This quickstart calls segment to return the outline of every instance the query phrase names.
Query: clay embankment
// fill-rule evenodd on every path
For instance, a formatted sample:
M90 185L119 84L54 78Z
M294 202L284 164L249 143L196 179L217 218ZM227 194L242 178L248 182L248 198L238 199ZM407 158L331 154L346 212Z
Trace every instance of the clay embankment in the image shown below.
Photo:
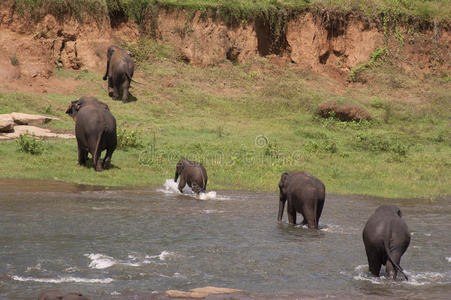
M0 8L0 81L9 83L7 87L2 83L3 88L38 92L55 91L61 92L61 83L54 82L50 84L52 72L56 66L71 70L87 69L92 72L103 72L105 67L105 54L107 46L120 40L136 41L152 32L160 42L173 45L180 53L185 60L195 65L205 66L214 64L226 59L242 63L254 56L269 56L275 63L282 64L292 63L296 66L343 80L353 68L369 59L371 53L379 47L390 47L396 50L399 65L412 74L431 73L450 69L451 58L449 49L451 37L446 28L437 27L430 30L425 29L420 32L410 30L409 25L399 26L398 30L403 35L395 37L384 35L383 26L352 14L326 17L306 12L289 20L282 36L277 36L278 41L270 40L275 38L268 23L263 20L255 20L233 25L229 25L217 18L202 17L199 11L191 19L186 12L160 9L159 14L146 20L141 28L132 21L112 22L107 15L101 21L86 17L82 24L69 17L56 19L53 15L46 15L37 24L16 14L11 5L3 4Z

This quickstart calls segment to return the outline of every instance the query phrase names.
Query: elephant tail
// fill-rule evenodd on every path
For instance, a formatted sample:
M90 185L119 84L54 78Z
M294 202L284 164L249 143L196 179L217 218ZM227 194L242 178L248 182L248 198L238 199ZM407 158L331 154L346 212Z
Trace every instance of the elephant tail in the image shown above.
M388 245L387 242L384 241L384 245L387 256L389 260L392 264L397 270L398 271L404 276L407 281L408 279L408 278L406 274L404 272L401 266L398 265L392 258L390 254L390 250Z
M98 159L99 161L101 154L100 146L100 143L105 131L103 128L99 133L97 138L94 155L93 160L94 164L94 168L97 170Z
M143 85L145 84L134 80L133 78L132 80L132 76L128 73L130 72L125 72L126 76L129 81L130 82L132 82Z

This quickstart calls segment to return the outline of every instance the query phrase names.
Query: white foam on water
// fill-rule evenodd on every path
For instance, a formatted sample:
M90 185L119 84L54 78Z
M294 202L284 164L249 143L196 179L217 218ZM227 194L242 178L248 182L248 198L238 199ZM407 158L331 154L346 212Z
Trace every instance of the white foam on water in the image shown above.
M412 272L404 271L409 278L410 279L404 283L409 284L407 285L421 286L434 284L435 285L447 285L451 283L451 272L439 273L441 272Z
M446 257L446 260L449 262L451 262L451 257Z
M41 278L29 277L25 277L14 275L10 277L14 280L24 282L31 281L35 282L48 283L98 283L105 284L113 282L114 280L110 278L100 279L94 279L75 277L70 276L66 277L50 278Z
M398 280L394 281L390 278L385 277L382 270L380 277L376 277L371 274L368 269L368 265L360 265L355 268L354 274L347 274L344 272L340 272L341 274L346 275L351 275L354 280L367 281L377 285L386 284L397 284L417 286L432 285L446 285L451 283L451 272L439 273L441 272L411 272L404 269L404 273L409 277L409 280ZM398 279L403 278L403 276L398 273Z
M320 223L319 226L320 231L328 232L333 233L337 233L348 234L343 227L339 225L329 224L324 224Z
M425 233L424 235L429 237L433 234L430 233Z
M84 256L88 257L91 261L89 265L90 268L97 269L105 269L110 267L118 263L114 258L103 254L85 254Z
M209 192L205 192L207 193L201 192L198 196L198 198L201 200L207 200L216 199L216 193L215 191L211 191Z
M146 255L146 259L153 259L157 258L162 261L166 261L168 259L173 258L179 256L176 253L164 250L159 255L147 256Z
M37 270L35 271L41 271L43 270L41 264L39 263L35 266L31 267L27 267L26 271L27 273L30 272Z
M206 209L208 210L203 210L202 212L207 214L218 213L222 213L225 211L219 210L212 210Z
M187 185L183 188L183 195L190 196L196 199L201 200L229 200L229 198L227 197L218 197L216 191L202 192L198 194L200 195L196 195L191 188ZM176 182L172 179L166 179L162 189L157 189L158 192L161 192L167 194L176 194L181 195L180 191L178 189L178 183Z

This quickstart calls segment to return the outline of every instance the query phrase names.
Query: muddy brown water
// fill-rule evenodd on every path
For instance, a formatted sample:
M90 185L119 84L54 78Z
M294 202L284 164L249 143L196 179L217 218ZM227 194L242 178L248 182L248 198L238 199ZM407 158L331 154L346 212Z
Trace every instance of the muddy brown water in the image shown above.
M191 195L181 195L176 192L174 183L169 180L159 187L124 189L113 189L69 184L53 181L13 180L0 180L0 299L35 299L42 290L49 289L81 292L96 299L147 299L171 289L186 290L198 287L213 286L240 289L247 292L242 298L290 299L303 296L349 298L374 297L389 297L411 299L449 299L451 291L451 199L447 197L432 201L419 199L391 200L360 196L327 195L319 230L309 230L303 227L277 223L278 197L276 193L258 193L243 191L218 191L201 200ZM409 277L409 281L374 278L369 275L361 234L365 222L378 205L392 203L400 206L412 235L411 245L400 262Z

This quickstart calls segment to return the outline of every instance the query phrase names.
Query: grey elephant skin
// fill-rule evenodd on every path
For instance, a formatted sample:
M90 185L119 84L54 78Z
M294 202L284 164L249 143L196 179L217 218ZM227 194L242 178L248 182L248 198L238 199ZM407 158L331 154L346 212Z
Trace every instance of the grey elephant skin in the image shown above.
M288 220L290 224L296 224L296 214L298 213L302 214L303 218L302 225L307 224L309 229L318 229L318 225L325 201L325 185L317 178L305 171L291 171L282 173L279 185L279 203L278 222L282 222L283 213L285 204L287 201L287 208Z
M398 270L408 281L408 277L405 274L400 266L401 257L405 252L409 246L411 237L407 225L402 218L401 210L396 205L384 205L377 208L374 214L368 220L363 231L363 240L368 260L369 268L370 272L375 276L379 276L382 265L386 265L387 275L396 280Z
M78 148L78 161L80 165L85 165L89 153L91 153L93 160L93 164L96 171L100 171L110 167L112 155L117 145L116 122L115 118L111 113L107 104L99 101L94 97L82 97L79 99L71 102L66 111L66 113L74 119L75 123L75 132ZM103 150L107 151L102 163L100 157Z
M197 195L201 192L205 192L208 178L207 173L204 167L200 163L192 161L183 158L179 160L176 166L176 169L174 181L176 182L180 176L180 180L178 184L178 188L181 193L183 193L183 189L187 183Z
M58 290L48 290L43 292L38 296L38 300L90 300L92 299L79 293L73 293L65 294L62 292Z
M127 102L129 94L129 90L130 84L132 80L133 75L135 66L133 61L129 54L129 52L117 46L112 45L108 48L107 53L107 61L106 72L102 80L108 80L108 92L109 96L115 100L122 99L123 102ZM120 98L119 92L122 92L122 97Z

